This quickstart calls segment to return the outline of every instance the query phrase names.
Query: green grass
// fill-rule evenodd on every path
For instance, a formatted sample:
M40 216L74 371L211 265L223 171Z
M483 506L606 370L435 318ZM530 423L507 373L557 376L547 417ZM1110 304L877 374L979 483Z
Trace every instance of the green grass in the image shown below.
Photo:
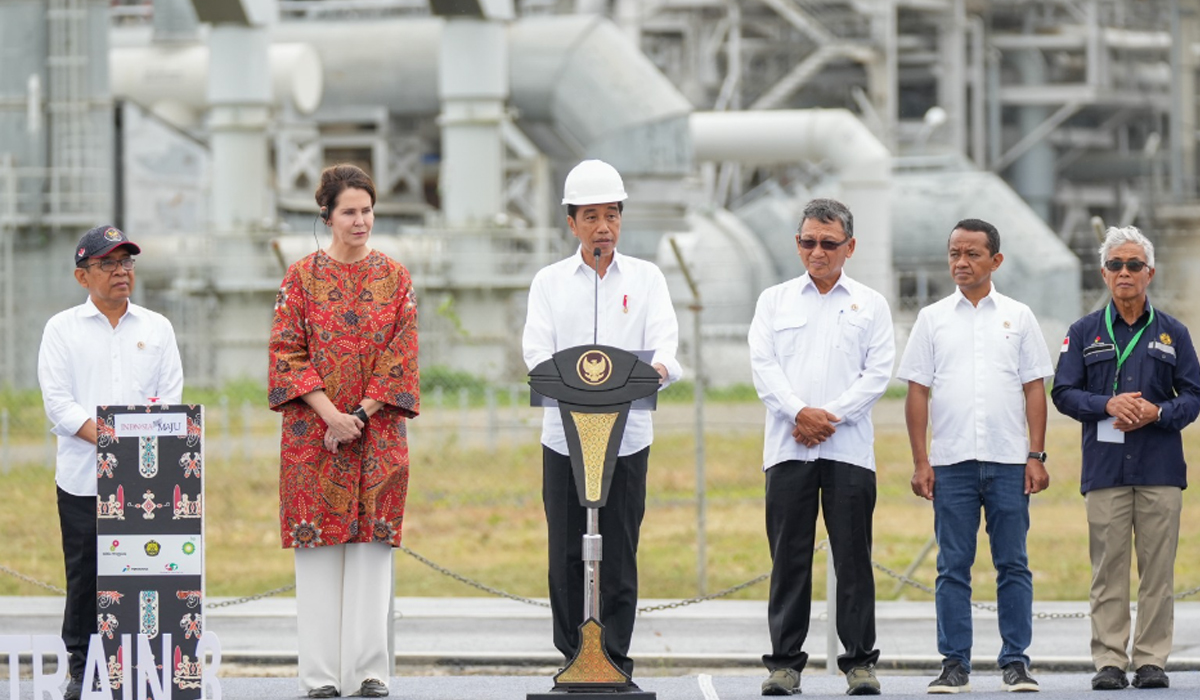
M545 529L540 500L540 450L534 442L488 450L450 440L439 442L425 434L413 452L404 541L407 546L460 573L520 595L545 597ZM215 596L247 595L292 582L294 558L278 544L278 462L270 445L273 416L256 407L258 453L244 457L238 439L224 449L210 437L206 501L208 593ZM706 438L708 515L707 590L712 591L738 584L770 568L763 524L761 434L758 428L711 429ZM650 458L649 499L639 552L642 597L679 599L696 594L696 530L694 446L689 432L659 431ZM1048 441L1052 487L1032 500L1029 548L1037 601L1087 599L1090 577L1085 509L1079 492L1079 429L1073 422L1059 421L1051 424ZM7 504L0 511L0 564L61 587L63 579L52 470L36 461L0 470L0 490ZM875 517L875 560L897 571L907 567L932 533L932 507L910 492L911 461L904 429L895 426L877 430L878 502ZM483 595L398 553L396 594L416 596ZM1186 490L1176 574L1178 591L1200 584L1200 509L1192 503L1194 490ZM994 600L994 579L985 534L981 539L975 574L977 600ZM0 573L0 595L42 595L45 591ZM824 597L824 553L814 559L815 597ZM931 586L936 572L932 555L917 570L914 577ZM736 594L739 598L764 599L768 588L763 583ZM890 597L894 583L879 573L876 579L881 600ZM1200 446L1193 430L1185 432L1186 449L1193 455ZM734 404L709 403L708 414L715 417ZM907 588L908 599L926 600L927 594ZM896 399L885 399L893 413L901 408ZM419 418L410 426L415 435L423 428ZM252 392L229 403L249 400Z

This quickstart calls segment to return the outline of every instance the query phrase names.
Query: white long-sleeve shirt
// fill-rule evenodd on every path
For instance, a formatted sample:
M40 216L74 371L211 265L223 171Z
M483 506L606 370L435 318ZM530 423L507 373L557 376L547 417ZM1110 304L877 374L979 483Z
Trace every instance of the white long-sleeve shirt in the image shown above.
M142 405L151 397L157 397L160 403L175 404L182 402L183 372L173 327L164 316L131 303L115 328L89 298L82 304L58 313L47 322L39 351L38 374L45 410L57 439L56 482L65 492L78 496L97 495L96 445L75 435L88 419L95 419L97 407L103 405Z
M842 274L831 290L822 296L807 274L764 290L758 301L748 337L754 385L767 410L764 438L763 470L788 460L809 461L819 459L840 461L874 470L872 407L883 396L892 372L895 355L894 334L890 311L884 296ZM798 411L809 406L823 409L837 417L836 432L824 442L810 449L792 437Z
M959 290L920 311L898 369L897 378L931 388L932 443L929 458L931 466L943 466L971 460L1024 465L1029 450L1024 383L1053 376L1054 371L1041 329L1029 307L998 292L994 287L975 307Z
M530 370L562 349L593 343L593 319L597 317L598 343L630 351L653 350L651 364L662 363L669 376L663 387L680 378L682 369L675 356L678 344L678 324L663 273L654 264L616 252L604 276L599 279L598 316L594 316L596 273L583 259L580 249L573 256L543 268L535 275L530 288L527 317L522 344L525 363ZM627 456L648 447L654 441L650 411L632 410L629 415L618 455ZM569 453L558 407L544 409L541 444L564 455Z

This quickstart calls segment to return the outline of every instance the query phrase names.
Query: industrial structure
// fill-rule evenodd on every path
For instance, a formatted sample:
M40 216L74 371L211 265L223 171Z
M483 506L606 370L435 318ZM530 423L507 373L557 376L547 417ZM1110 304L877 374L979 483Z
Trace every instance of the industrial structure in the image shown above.
M527 286L537 268L574 250L557 198L567 169L586 156L604 159L620 169L629 190L620 249L658 262L668 274L683 322L693 301L669 242L673 238L698 285L704 310L699 337L685 329L683 343L703 345L711 383L747 382L745 333L760 290L800 272L793 238L801 207L812 195L836 196L855 211L858 248L847 272L890 297L901 332L921 305L950 292L944 243L955 220L979 216L999 226L1006 258L996 284L1034 309L1051 343L1100 297L1095 225L1139 224L1160 247L1155 301L1187 321L1200 322L1194 299L1196 197L1196 57L1200 0L183 0L0 0L0 385L34 386L38 333L49 315L78 301L66 255L83 229L112 220L141 245L138 300L169 315L178 333L191 386L264 375L273 297L286 265L322 244L312 193L323 165L349 160L371 172L380 192L372 244L410 267L419 292L423 366L444 365L495 380L521 381L519 342Z

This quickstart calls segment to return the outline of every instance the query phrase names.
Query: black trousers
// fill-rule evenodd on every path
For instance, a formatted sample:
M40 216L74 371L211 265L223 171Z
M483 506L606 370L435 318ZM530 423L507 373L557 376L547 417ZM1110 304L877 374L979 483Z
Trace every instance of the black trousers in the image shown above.
M638 592L637 555L640 527L644 515L649 446L639 452L617 459L606 506L599 511L599 526L603 541L603 559L600 564L601 622L605 629L605 645L610 659L631 676L634 662L628 656L636 614ZM579 626L584 620L584 565L582 559L582 537L587 531L586 510L579 502L569 457L543 446L543 500L548 529L549 559L548 575L554 644L569 662L579 647Z
M838 657L838 666L842 671L877 662L874 581L871 559L873 512L876 500L876 480L874 471L850 464L822 459L810 462L786 461L766 470L766 527L773 564L769 596L768 621L773 653L762 656L767 669L792 668L801 672L809 657L802 649L809 630L812 589L812 565L818 507L823 514L834 561L836 577L837 633L846 652Z
M97 557L96 496L73 496L56 487L66 578L66 592L62 631L62 638L69 654L70 673L73 677L82 676L85 667L90 636L97 631Z

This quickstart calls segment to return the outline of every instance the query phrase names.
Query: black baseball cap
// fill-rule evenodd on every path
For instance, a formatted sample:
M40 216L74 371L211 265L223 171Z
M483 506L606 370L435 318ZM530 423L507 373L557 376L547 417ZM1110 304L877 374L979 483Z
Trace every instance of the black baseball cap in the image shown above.
M75 251L75 263L77 267L86 262L89 258L105 256L115 249L122 246L128 247L133 255L140 254L140 247L128 239L126 235L114 226L108 225L100 225L89 230L81 237Z

